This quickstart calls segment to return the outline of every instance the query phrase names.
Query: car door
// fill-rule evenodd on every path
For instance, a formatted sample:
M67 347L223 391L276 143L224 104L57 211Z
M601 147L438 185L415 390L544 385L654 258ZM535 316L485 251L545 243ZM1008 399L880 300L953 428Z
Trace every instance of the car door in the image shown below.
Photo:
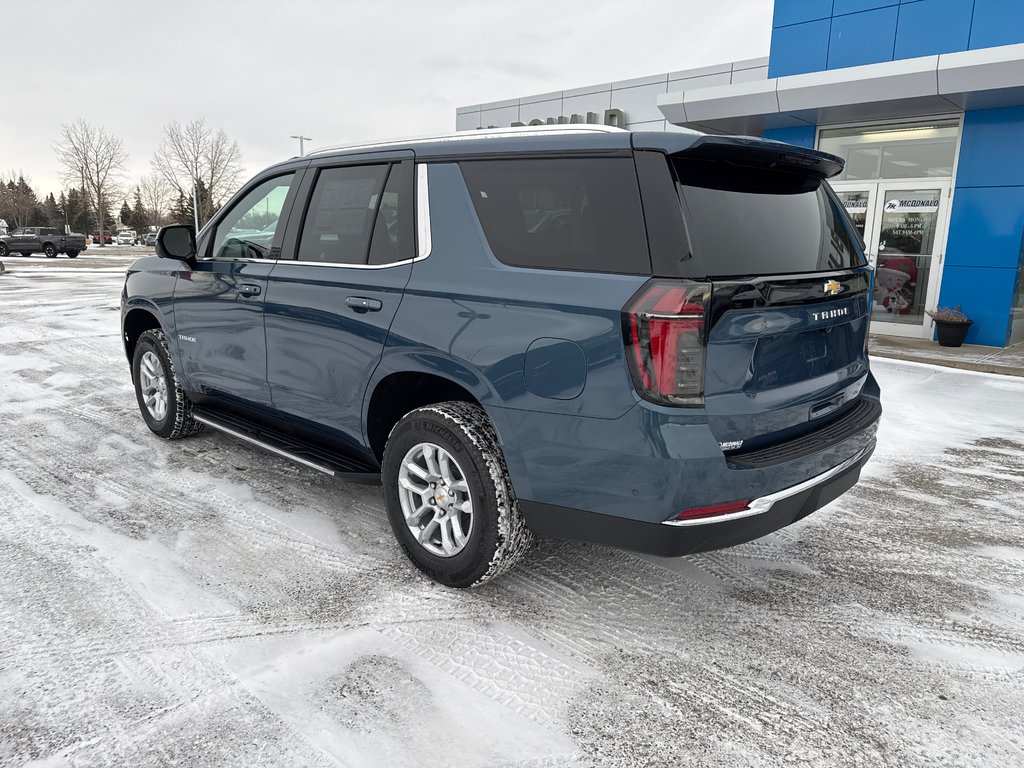
M194 265L179 272L175 288L173 310L177 347L183 375L190 391L197 395L214 397L241 405L269 407L271 401L266 376L266 345L263 326L263 308L268 278L280 254L280 244L295 195L296 183L301 167L291 167L261 176L236 196L204 231L197 245L198 256Z
M367 381L381 359L387 335L409 279L415 251L413 215L413 156L411 151L394 151L312 164L308 172L310 193L300 217L297 203L280 262L269 277L268 293L264 307L268 357L268 379L275 409L325 428L356 449L363 449L361 410Z
M38 232L37 228L24 228L18 244L18 250L25 253L29 253L36 252L40 250L38 238Z
M24 237L24 228L16 228L11 232L6 241L10 252L18 253Z

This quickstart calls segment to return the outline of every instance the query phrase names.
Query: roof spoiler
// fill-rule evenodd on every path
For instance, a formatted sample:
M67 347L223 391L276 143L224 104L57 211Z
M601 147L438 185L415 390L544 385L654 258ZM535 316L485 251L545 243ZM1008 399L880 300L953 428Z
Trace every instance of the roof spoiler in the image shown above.
M771 140L731 136L709 136L701 137L684 149L671 154L675 157L684 157L690 159L720 161L735 165L777 170L808 175L821 179L827 179L841 172L845 164L842 158L826 153Z

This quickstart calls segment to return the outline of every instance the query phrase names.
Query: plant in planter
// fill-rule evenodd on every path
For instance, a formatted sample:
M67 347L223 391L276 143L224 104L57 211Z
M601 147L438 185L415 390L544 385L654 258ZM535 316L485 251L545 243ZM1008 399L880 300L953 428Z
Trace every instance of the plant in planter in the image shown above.
M953 308L939 306L934 310L927 311L928 315L936 322L937 339L940 346L953 347L958 347L962 345L973 321L962 311L960 305Z

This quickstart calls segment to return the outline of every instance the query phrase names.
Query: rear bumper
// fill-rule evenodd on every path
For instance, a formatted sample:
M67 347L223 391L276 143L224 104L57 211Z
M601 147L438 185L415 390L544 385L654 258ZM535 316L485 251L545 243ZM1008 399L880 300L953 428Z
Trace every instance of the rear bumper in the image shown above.
M520 507L531 530L540 535L591 542L660 556L671 557L724 548L759 538L804 518L837 498L856 484L862 468L873 452L875 445L873 441L857 455L809 480L752 501L747 510L714 518L654 523L601 514L571 508L520 500Z

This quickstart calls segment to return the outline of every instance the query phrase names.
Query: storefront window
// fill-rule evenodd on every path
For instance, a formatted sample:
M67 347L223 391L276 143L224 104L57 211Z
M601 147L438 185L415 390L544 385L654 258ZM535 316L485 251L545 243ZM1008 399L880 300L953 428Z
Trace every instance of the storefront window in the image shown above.
M823 151L838 155L846 161L846 168L832 181L880 179L906 179L936 177L950 177L952 173L958 133L958 122L945 122L821 130L818 147Z
M1024 340L1024 239L1022 239L1021 249L1017 272L1017 277L1013 302L1011 310L1011 318L1012 326L1011 343L1017 343Z
M845 191L837 192L837 196L860 235L862 241L866 240L866 223L869 200L869 191Z
M879 236L875 285L876 313L886 315L885 319L895 322L920 323L923 319L930 268L934 249L941 190L937 189L887 190L884 198Z

